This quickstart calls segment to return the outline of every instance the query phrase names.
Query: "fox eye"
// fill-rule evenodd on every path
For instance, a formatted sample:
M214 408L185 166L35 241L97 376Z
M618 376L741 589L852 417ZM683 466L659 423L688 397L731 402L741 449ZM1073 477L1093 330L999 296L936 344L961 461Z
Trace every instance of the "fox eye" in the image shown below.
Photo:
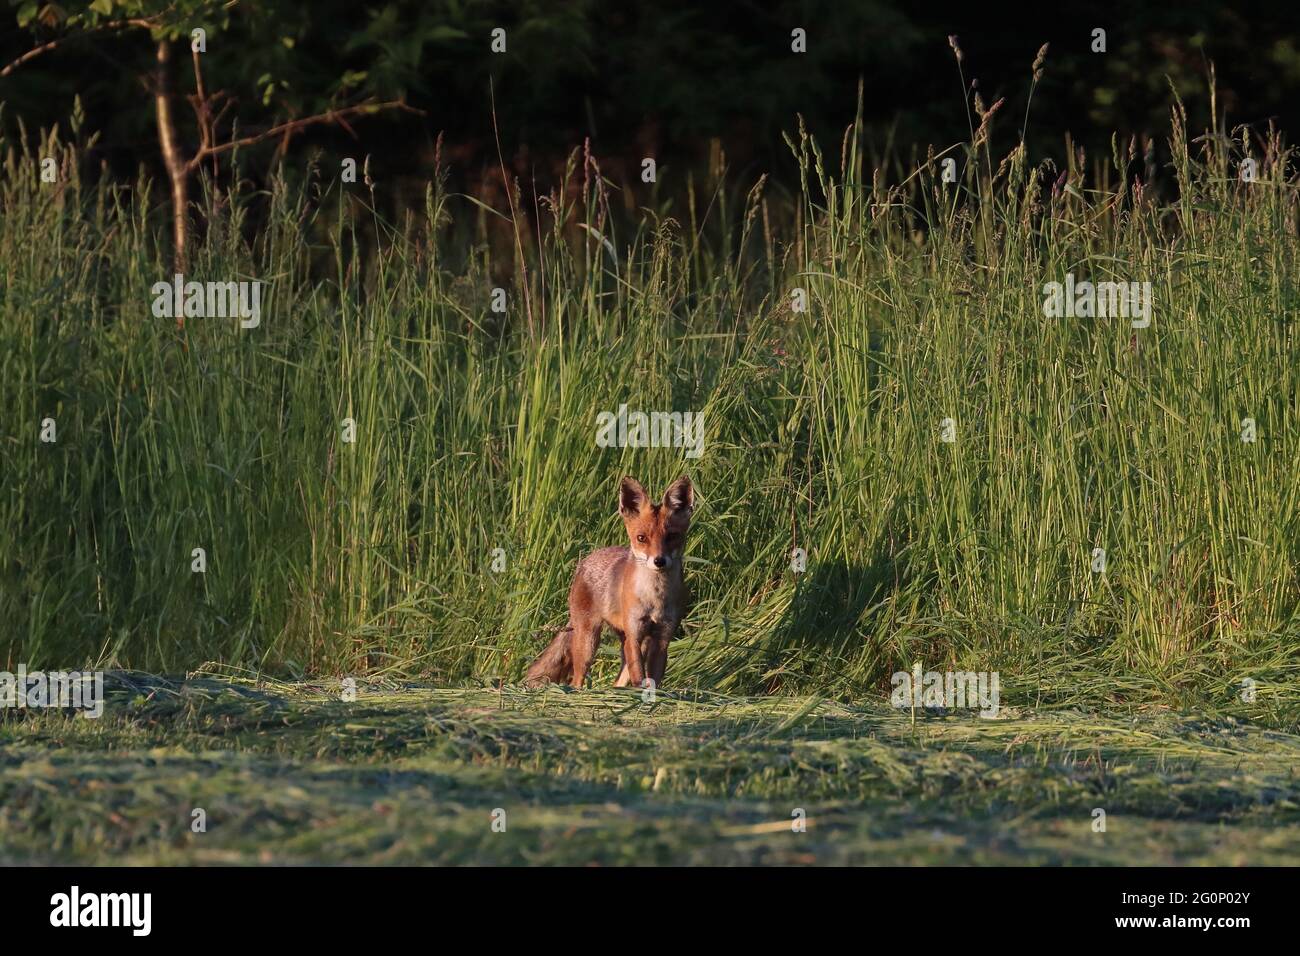
M645 543L647 539L644 534L638 534L636 540L640 543Z

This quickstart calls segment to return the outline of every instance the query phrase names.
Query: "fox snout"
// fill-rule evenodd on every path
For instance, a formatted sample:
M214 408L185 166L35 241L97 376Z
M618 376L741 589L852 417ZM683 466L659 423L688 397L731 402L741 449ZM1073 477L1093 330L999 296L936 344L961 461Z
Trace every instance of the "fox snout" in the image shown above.
M650 569L657 571L666 571L672 567L673 559L671 555L665 554L647 554L643 556L639 555Z
M659 571L664 571L672 568L675 556L667 541L661 542L659 546L664 550L656 550L655 546L648 541L639 541L637 537L644 537L648 539L649 535L640 535L632 534L632 549L634 556L652 570ZM671 546L680 548L681 542L674 539Z

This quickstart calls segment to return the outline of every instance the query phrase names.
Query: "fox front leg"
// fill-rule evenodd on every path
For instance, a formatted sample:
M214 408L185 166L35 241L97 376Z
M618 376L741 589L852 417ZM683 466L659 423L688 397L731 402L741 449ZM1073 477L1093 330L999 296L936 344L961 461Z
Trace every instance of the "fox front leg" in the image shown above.
M668 653L669 635L656 633L650 636L644 661L648 677L653 681L656 687L661 687L666 667Z
M645 677L645 673L641 647L641 635L638 628L629 627L624 635L622 648L623 662L623 668L616 686L626 686L641 687Z

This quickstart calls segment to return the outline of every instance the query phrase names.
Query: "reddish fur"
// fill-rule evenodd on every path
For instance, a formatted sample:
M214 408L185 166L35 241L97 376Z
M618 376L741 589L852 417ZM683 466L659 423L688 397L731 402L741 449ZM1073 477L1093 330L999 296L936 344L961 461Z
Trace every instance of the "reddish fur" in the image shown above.
M628 547L609 547L594 552L579 562L569 594L569 622L530 666L524 682L530 686L566 680L581 687L599 644L602 628L606 625L617 634L622 644L623 667L615 686L640 686L647 676L660 685L666 668L667 648L686 609L681 557L693 507L693 487L685 476L668 488L661 503L652 503L638 482L624 477L620 487L620 511L629 537ZM655 567L656 558L663 562L662 570Z

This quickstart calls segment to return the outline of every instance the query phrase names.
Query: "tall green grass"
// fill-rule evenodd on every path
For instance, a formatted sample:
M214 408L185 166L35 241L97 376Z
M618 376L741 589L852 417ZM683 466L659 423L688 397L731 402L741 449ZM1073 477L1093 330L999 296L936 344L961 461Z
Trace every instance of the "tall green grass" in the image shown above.
M301 183L210 192L189 280L259 279L269 284L259 329L220 319L154 319L149 286L171 276L162 217L147 182L82 184L80 134L5 144L0 189L0 613L5 633L0 662L70 666L94 661L173 671L214 660L277 673L417 675L444 681L515 679L563 615L572 565L586 550L623 540L614 491L625 472L659 489L684 471L697 482L698 506L687 554L694 605L670 658L668 684L732 692L807 692L846 697L887 688L890 673L913 665L1001 671L1004 691L1035 703L1130 698L1237 708L1242 678L1259 682L1254 711L1295 708L1300 657L1297 212L1300 183L1280 138L1188 138L1186 117L1175 103L1162 189L1132 181L1125 150L1052 168L1015 149L999 162L982 132L951 151L960 179L943 184L939 158L867 169L856 124L833 159L800 131L790 142L802 189L790 199L734 190L716 169L678 213L617 217L597 168L578 157L550 202L494 211L430 183L424 207L387 222L366 191L313 168ZM1118 318L1045 319L1042 286L1066 276L1153 283L1154 318L1145 330ZM704 414L706 450L597 448L596 413L630 408ZM60 156L61 182L39 183L38 156ZM1236 168L1247 153L1259 161L1257 181L1241 183ZM490 310L495 286L507 288L507 315ZM43 418L56 419L57 443L38 440ZM618 660L602 659L593 679L612 680ZM206 549L207 573L190 571L194 547ZM809 292L807 312L792 310L794 287ZM1240 440L1245 417L1257 421L1257 442ZM342 419L356 420L356 443L342 442ZM806 572L791 570L794 547L807 550ZM939 440L943 418L955 419L955 442ZM1107 553L1104 575L1089 566L1094 547Z

